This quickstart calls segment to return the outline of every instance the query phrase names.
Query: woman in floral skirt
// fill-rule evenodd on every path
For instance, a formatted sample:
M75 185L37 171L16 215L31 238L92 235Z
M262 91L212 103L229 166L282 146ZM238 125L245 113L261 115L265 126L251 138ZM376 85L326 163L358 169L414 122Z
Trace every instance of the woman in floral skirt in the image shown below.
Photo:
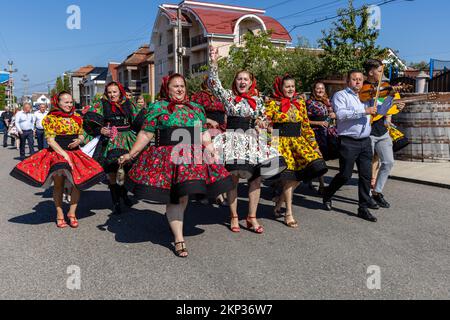
M188 256L183 233L184 214L190 196L200 198L215 198L220 194L226 192L232 188L232 180L230 175L222 165L216 164L218 159L207 128L205 114L203 107L188 100L185 78L177 73L163 79L160 95L160 100L149 106L146 110L144 123L136 141L129 154L125 155L118 161L122 164L130 161L137 160L130 171L127 179L126 186L136 197L158 202L167 205L166 215L175 239L175 251L176 255L183 258ZM156 139L154 146L147 147L152 138Z
M281 195L277 200L274 212L277 218L281 216L281 208L284 202L286 205L285 223L288 227L297 228L299 223L293 218L292 204L293 192L303 180L307 180L325 174L327 171L326 165L322 158L314 133L310 126L307 114L305 103L303 99L299 99L296 93L295 79L288 75L281 77L277 77L274 84L274 92L266 107L266 115L271 120L274 130L273 132L272 143L278 146L279 151L283 156L287 164L287 170L280 174L277 185L283 190Z
M63 199L63 192L65 187L71 189L70 209L67 215L71 228L77 228L79 224L75 214L80 197L80 191L88 189L101 181L105 175L101 166L93 159L86 155L80 150L79 146L83 141L83 121L80 115L75 112L72 96L67 92L62 92L51 99L53 108L42 122L49 147L35 154L17 165L11 173L12 176L34 187L49 188L53 183L54 187L53 197L57 213L57 228L68 228L62 207Z
M265 105L256 88L256 79L250 71L241 71L237 73L233 82L233 90L224 89L218 76L218 49L211 46L210 51L211 66L208 84L214 95L224 104L227 116L227 131L214 139L214 143L226 168L233 176L235 188L227 194L230 207L231 219L230 227L231 231L236 233L240 232L239 219L237 208L237 189L240 178L247 179L249 183L249 209L246 221L247 228L255 233L262 234L265 229L257 222L257 209L260 197L262 178L269 178L279 173L285 169L285 164L277 149L270 147L268 143L268 136L260 132L267 128L267 120L265 116Z
M339 157L337 141L337 132L336 127L332 125L335 122L336 116L331 105L331 103L326 93L325 84L319 81L313 84L311 97L306 102L306 106L309 120L321 152L326 161L336 159ZM322 175L319 179L320 186L319 189L319 194L323 194L324 188L324 179Z
M102 165L109 178L109 187L114 207L114 214L121 214L120 199L122 198L125 204L131 208L132 202L128 197L125 187L117 185L116 180L116 174L119 168L118 159L123 155L128 153L136 140L136 134L135 121L139 112L139 108L126 97L126 93L122 85L116 82L111 82L106 86L104 95L101 100L95 103L88 110L84 116L84 127L87 133L91 136L101 136L93 157ZM124 169L129 169L129 166Z
M192 96L191 101L196 103L204 107L206 113L208 132L213 140L217 135L224 133L226 130L226 117L225 108L222 102L214 96L208 86L208 77L206 77L201 86L202 90L196 93ZM228 206L226 199L225 201L226 194L217 196L216 203L222 206Z

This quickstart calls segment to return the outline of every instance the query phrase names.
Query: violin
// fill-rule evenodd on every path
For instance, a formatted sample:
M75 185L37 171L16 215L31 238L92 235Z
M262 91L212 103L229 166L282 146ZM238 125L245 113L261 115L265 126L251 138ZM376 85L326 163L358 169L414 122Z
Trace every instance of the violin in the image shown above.
M379 94L378 98L385 98L389 96L393 92L407 92L413 88L414 86L400 83L394 87L387 82L382 82L380 85ZM377 86L370 83L365 83L359 93L360 100L363 102L366 102L374 99L377 93Z

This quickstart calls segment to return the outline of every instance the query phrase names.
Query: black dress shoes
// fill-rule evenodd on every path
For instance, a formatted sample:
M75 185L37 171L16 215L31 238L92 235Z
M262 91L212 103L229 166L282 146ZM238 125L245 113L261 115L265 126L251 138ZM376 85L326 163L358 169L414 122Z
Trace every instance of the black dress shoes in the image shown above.
M385 200L383 195L381 194L376 194L378 195L373 195L372 198L381 208L390 208L390 204Z
M358 211L358 217L367 221L372 222L377 222L377 218L373 216L367 208L359 208Z
M368 208L375 210L381 209L380 208L379 204L373 200L369 203Z

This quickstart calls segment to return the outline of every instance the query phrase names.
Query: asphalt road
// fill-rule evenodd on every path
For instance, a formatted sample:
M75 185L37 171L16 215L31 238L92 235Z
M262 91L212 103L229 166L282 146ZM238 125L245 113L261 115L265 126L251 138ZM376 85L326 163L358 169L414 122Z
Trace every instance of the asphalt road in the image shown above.
M301 224L299 230L290 229L271 217L272 207L268 190L264 188L260 208L260 222L266 227L266 234L258 235L244 230L238 235L228 231L228 210L194 204L190 205L186 217L185 234L190 255L188 259L176 258L172 251L172 239L164 214L164 207L141 202L121 217L111 216L109 191L104 184L82 194L82 201L79 208L80 228L59 230L54 223L55 214L50 192L32 188L10 177L9 172L18 161L13 159L19 155L16 150L0 149L0 289L0 299L249 299L264 300L319 299L450 299L450 194L449 190L389 180L386 195L393 208L374 212L380 221L375 224L355 218L357 190L355 179L339 192L335 204L337 212L322 211L320 199L310 190L300 187L295 197L295 215ZM77 274L71 276L68 272L70 265L80 272L80 282L71 281ZM240 203L240 216L245 217L247 200L242 196ZM367 285L369 276L372 281L376 288ZM246 186L242 186L241 195L245 195ZM367 269L375 265L375 273Z

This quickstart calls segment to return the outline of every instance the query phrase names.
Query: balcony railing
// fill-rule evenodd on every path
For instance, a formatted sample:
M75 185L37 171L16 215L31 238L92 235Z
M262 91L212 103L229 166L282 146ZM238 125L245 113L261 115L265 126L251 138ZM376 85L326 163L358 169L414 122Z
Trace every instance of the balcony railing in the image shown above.
M197 35L199 36L192 37L191 40L191 46L194 47L202 44L207 43L207 39L206 37L202 35Z
M129 87L132 88L140 88L141 86L141 81L139 80L132 80L131 82L130 80Z
M201 72L206 71L206 66L207 68L208 62L206 61L192 65L192 72L193 74Z

